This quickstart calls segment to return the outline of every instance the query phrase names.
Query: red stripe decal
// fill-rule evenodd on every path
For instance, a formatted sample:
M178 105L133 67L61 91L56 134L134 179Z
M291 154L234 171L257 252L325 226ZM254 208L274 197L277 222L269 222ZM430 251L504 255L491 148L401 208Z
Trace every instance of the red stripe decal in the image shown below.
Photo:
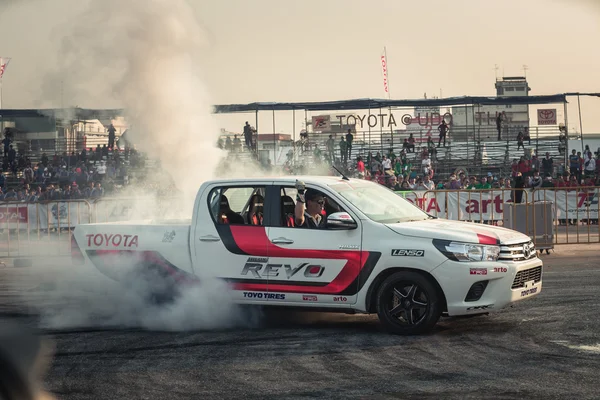
M478 240L480 244L492 245L496 245L499 244L499 239L496 237L494 237L482 234L477 233Z
M100 272L107 274L110 278L110 269L114 268L115 259L110 257L121 256L130 257L129 262L148 266L155 265L161 268L177 282L181 284L196 283L200 280L195 276L178 268L169 262L157 252L151 251L114 250L113 250L87 250L92 262Z
M350 285L357 277L364 266L369 254L369 252L336 250L290 249L279 247L270 242L265 229L257 229L251 226L231 226L231 230L234 240L239 248L246 253L253 256L291 258L346 260L346 264L337 276L326 286L317 287L305 286L283 285L269 282L268 291L284 292L334 294L340 293ZM234 283L234 288L238 290L267 290L267 285L260 283Z

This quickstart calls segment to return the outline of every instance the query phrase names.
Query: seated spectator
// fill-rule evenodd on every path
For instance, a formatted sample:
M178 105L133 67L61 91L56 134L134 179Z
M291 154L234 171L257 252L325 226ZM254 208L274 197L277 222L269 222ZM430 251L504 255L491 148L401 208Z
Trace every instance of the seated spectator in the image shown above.
M543 180L542 179L540 175L539 171L535 171L533 177L531 178L530 187L534 189L538 189L542 187Z
M421 185L424 189L422 190L433 190L435 186L433 181L431 181L429 175L424 175Z
M467 187L468 190L474 190L481 189L481 186L479 182L478 183L475 176L470 176L469 179L469 184Z
M4 197L4 201L17 201L18 199L17 193L16 192L14 188L12 188L8 190Z
M103 196L104 195L104 191L102 187L100 182L97 182L95 187L93 189L90 194L90 198L99 198Z
M400 187L405 180L405 179L403 175L399 175L396 177L397 183L397 185Z
M427 189L423 186L423 179L419 177L416 181L415 185L414 186L414 190L422 191Z
M383 185L387 184L386 183L386 175L381 171L377 171L373 176L372 180L374 180L380 184Z
M396 176L390 176L388 180L388 182L387 186L392 190L396 191L400 191L401 189L401 188L400 184L399 184Z
M492 189L492 187L493 177L489 176L485 177L482 177L481 180L481 189L486 190Z
M568 187L572 189L575 189L579 187L580 185L580 183L576 175L571 175L568 183Z
M408 191L412 190L408 182L404 180L400 186L400 191Z
M541 187L544 188L554 188L554 185L553 180L550 174L546 174L544 177Z
M446 188L446 189L451 190L460 190L462 185L461 184L458 180L456 176L456 174L451 174L448 184Z
M565 188L569 187L568 181L566 181L564 175L560 175L558 176L558 180L555 184L555 187L558 188Z

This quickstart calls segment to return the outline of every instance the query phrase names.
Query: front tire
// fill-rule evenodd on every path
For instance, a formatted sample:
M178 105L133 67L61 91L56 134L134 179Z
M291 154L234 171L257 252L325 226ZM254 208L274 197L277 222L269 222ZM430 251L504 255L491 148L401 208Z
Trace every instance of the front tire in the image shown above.
M380 285L377 296L377 312L380 320L385 330L391 333L401 335L417 335L431 331L441 316L440 294L436 288L429 279L418 273L409 271L401 271L391 275Z

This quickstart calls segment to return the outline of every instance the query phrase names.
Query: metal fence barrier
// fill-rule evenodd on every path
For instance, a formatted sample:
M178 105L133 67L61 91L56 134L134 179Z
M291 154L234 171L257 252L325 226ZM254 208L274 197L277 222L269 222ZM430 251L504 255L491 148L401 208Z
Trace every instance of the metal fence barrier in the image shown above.
M600 227L598 223L600 211L600 187L580 187L576 188L505 189L475 190L444 190L396 192L432 215L442 218L501 226L520 231L530 236L538 248L546 249L563 244L600 243Z
M86 200L63 200L35 203L13 202L0 202L0 258L22 258L40 256L66 256L70 254L71 248L71 237L73 228L79 224L92 222L92 207L90 202Z
M600 243L600 226L599 222L600 208L600 186L571 188L460 190L404 191L397 193L432 215L442 218L506 227L522 232L531 237L538 249L547 249L563 244ZM149 219L160 209L162 218L170 218L162 210L181 210L172 204L177 199L106 198L92 203L86 200L66 200L34 203L12 202L0 202L0 258L15 258L65 256L70 255L72 231L77 224Z

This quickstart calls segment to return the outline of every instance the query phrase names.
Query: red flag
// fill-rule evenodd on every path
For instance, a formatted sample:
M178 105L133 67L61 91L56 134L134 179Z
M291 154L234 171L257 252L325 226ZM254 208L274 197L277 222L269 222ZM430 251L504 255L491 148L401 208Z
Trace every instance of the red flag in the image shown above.
M11 59L12 58L4 58L0 57L0 79L2 78L7 66L9 63Z
M387 52L385 46L384 48L380 58L382 70L383 80L384 90L387 95L388 98L391 98L390 94L389 85L388 69Z
M383 79L384 89L386 93L389 93L388 81L387 74L387 62L386 55L382 53L381 58L381 63L382 67Z

